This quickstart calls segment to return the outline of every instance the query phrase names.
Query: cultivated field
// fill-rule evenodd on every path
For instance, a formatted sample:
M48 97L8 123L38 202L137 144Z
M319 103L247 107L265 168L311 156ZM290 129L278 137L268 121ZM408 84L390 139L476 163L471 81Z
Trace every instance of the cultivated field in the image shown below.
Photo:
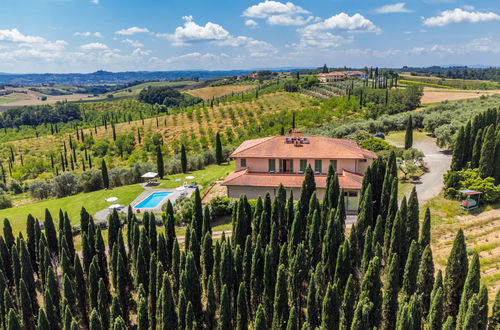
M214 97L219 97L231 94L232 93L239 93L255 87L257 85L227 85L225 86L221 86L207 87L196 89L185 91L189 94L193 96L199 97L203 99L210 99Z
M454 89L443 89L431 87L424 87L424 94L421 99L421 103L424 104L436 103L444 101L448 101L459 100L464 99L477 98L483 95L491 95L500 93L500 90L479 90L475 91L471 90L470 91Z
M432 226L432 249L435 263L438 268L444 270L448 256L452 248L454 238L458 229L461 227L466 238L466 243L469 249L478 252L480 256L481 272L481 281L488 286L490 301L494 300L494 295L500 287L500 204L489 206L481 212L477 210L470 212L459 209L459 201L444 199L442 195L431 200L421 209L422 214L426 206L431 208Z
M30 90L26 87L9 87L6 89L14 91L14 93L2 96L0 96L0 104L4 108L14 106L29 106L36 105L51 104L55 103L59 101L71 101L94 100L98 100L91 95L85 94L52 95L48 95L38 92ZM44 101L40 100L39 97L45 97L48 98Z

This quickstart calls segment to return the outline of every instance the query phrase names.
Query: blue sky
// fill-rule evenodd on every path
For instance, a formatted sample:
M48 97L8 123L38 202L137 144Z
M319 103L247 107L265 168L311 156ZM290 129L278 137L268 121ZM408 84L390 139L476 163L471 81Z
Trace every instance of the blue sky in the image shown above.
M35 72L91 72L100 69L113 71L209 69L247 69L267 67L315 67L326 63L330 66L380 66L391 67L465 64L500 65L500 3L496 0L455 1L451 0L396 1L384 0L369 1L345 0L283 1L197 0L3 0L0 15L0 72L18 73Z

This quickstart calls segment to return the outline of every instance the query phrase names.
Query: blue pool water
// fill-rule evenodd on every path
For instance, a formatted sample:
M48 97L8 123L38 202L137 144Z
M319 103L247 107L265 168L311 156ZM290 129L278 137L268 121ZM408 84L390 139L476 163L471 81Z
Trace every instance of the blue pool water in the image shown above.
M165 197L171 194L171 192L157 192L159 193L154 193L150 195L145 199L135 206L135 208L153 208L158 206Z

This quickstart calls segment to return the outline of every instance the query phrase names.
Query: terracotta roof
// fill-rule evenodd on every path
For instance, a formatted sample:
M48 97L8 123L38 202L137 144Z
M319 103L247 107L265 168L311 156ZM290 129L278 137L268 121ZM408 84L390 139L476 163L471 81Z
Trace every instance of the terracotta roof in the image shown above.
M296 146L292 143L285 143L285 136L274 136L264 138L249 140L242 143L229 157L254 158L304 158L309 159L313 158L320 159L364 159L369 158L374 159L378 156L373 152L360 148L355 141L350 140L316 136L301 136L301 138L307 138L309 143Z
M321 73L317 75L324 76L345 76L345 72L330 72L328 73Z
M282 184L286 187L291 188L301 187L304 179L304 174L290 174L280 173L276 174L266 173L249 173L247 169L236 171L229 174L222 184L225 186L237 186L260 187L276 187ZM339 184L342 189L356 190L360 190L362 186L363 175L353 173L345 170L340 174L338 176ZM325 175L315 175L315 180L317 188L325 188L327 176Z

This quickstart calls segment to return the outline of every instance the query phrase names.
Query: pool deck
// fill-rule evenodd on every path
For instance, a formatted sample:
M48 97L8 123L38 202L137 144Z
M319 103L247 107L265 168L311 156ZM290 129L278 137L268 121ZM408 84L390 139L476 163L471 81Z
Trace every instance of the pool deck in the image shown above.
M131 206L134 213L138 214L142 214L146 212L162 213L162 206L169 201L173 204L175 204L176 200L183 195L184 193L186 197L189 197L195 192L196 188L187 188L183 191L179 191L175 189L156 189L152 187L142 184L142 185L145 190L134 199L130 204L123 206L125 207L119 212L127 213L129 205ZM160 193L163 192L172 192L162 200L156 207L152 208L147 208L135 209L136 204L137 205L150 195L154 193ZM109 209L105 209L98 212L94 215L94 220L107 220L107 216L111 213ZM202 189L201 185L199 188Z

